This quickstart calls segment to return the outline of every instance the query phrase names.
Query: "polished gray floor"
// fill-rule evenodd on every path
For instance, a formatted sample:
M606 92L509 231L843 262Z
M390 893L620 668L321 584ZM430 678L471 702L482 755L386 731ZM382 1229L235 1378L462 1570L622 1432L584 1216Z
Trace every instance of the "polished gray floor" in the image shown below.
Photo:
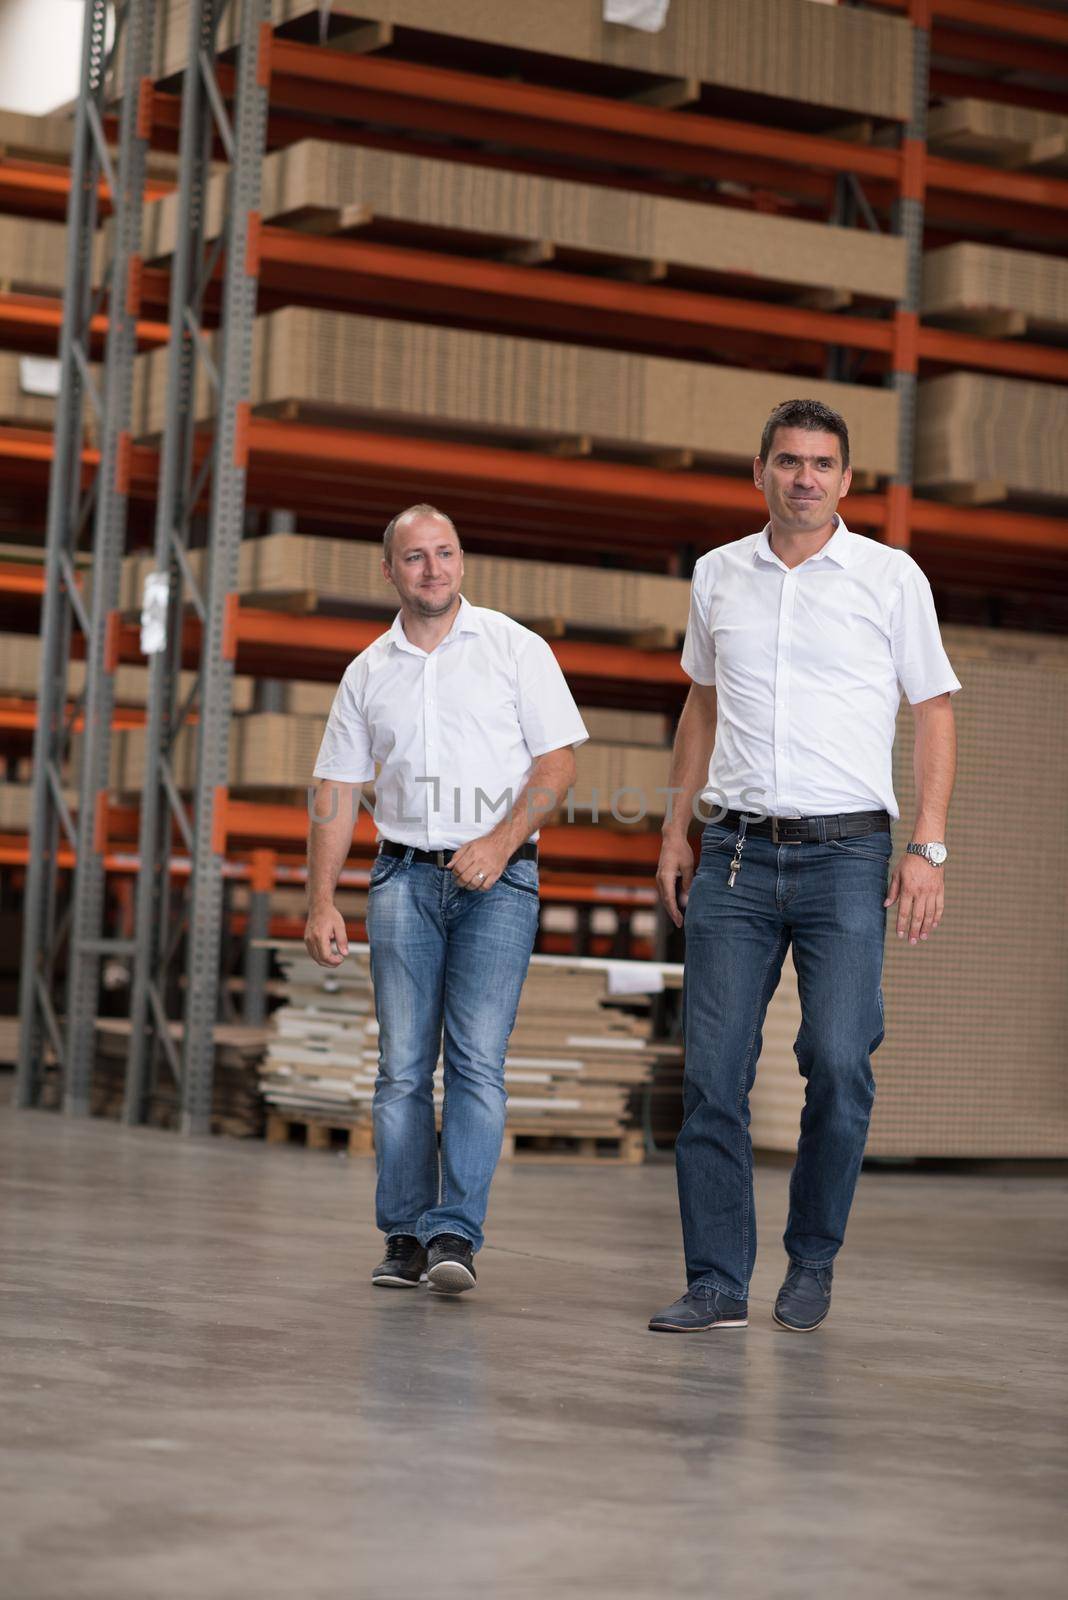
M768 1312L780 1274L785 1171L762 1167L757 1191L765 1235L747 1330L682 1339L645 1332L646 1315L679 1292L678 1244L671 1168L512 1167L499 1173L478 1291L458 1302L368 1287L378 1242L369 1220L373 1175L369 1163L291 1148L184 1142L171 1135L0 1109L0 1264L2 1268L0 1593L15 1600L413 1600L417 1597L768 1597L1047 1596L1064 1593L1065 1183L1055 1176L865 1174L840 1265L832 1318L818 1334L797 1337L773 1327Z

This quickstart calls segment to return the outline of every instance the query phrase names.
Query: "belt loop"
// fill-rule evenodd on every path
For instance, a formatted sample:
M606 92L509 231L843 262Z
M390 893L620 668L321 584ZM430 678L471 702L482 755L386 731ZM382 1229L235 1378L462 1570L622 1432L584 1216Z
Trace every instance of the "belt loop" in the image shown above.
M404 864L406 868L411 866L415 852L415 847L408 846L405 851L404 858Z
M818 842L822 844L827 843L827 829L825 816L821 815L817 815L815 819L817 827Z

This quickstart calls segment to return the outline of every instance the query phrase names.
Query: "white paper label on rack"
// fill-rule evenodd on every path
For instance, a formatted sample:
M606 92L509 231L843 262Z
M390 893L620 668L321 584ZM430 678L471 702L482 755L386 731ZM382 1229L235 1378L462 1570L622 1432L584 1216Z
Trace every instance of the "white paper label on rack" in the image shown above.
M661 993L664 988L664 977L661 968L651 963L633 962L622 962L608 965L608 994L613 995Z
M20 357L19 368L19 381L21 393L52 398L58 397L60 386L60 363L57 359L28 356Z
M663 28L667 16L669 0L603 0L603 20L607 23L630 26L648 32L657 32Z
M161 652L165 648L169 583L168 574L163 572L151 572L145 578L142 602L140 644L142 655L150 655Z

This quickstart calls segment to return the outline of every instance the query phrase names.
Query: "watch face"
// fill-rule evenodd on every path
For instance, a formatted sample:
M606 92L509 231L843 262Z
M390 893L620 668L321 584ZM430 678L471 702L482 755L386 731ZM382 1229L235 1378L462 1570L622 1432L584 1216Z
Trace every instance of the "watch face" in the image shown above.
M927 853L930 860L936 866L943 864L947 857L948 852L946 846L941 843L932 843L927 845Z

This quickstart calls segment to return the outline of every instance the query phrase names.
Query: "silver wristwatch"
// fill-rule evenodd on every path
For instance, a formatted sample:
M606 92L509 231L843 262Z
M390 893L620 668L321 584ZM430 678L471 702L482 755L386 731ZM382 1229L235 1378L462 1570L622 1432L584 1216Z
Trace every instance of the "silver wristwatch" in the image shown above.
M907 853L921 856L933 866L942 867L946 860L948 853L946 845L941 841L921 843L910 842L907 846Z

